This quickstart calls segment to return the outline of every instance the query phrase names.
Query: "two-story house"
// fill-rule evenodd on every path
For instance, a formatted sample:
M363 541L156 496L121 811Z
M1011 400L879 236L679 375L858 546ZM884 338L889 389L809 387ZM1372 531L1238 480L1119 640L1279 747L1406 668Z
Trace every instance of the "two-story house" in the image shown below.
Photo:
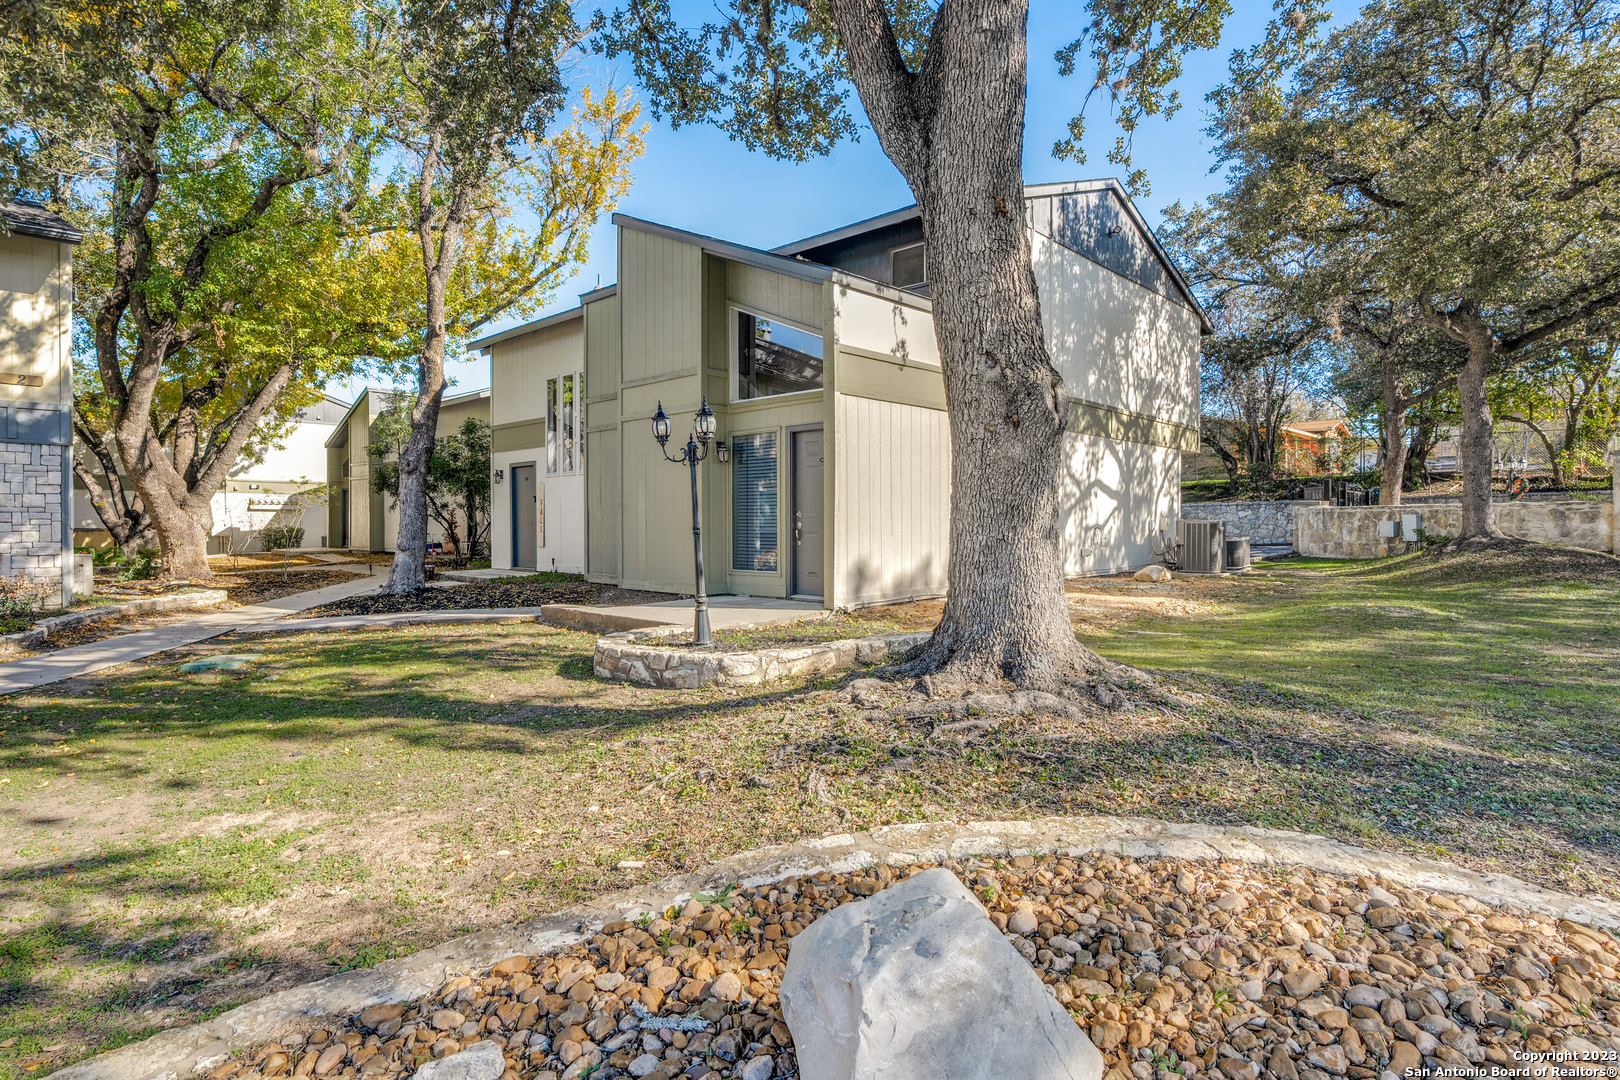
M691 592L690 497L685 473L667 462L651 434L651 417L662 403L683 443L688 419L706 397L730 456L699 467L709 591L814 598L833 608L942 595L947 585L951 451L920 214L911 207L766 251L617 214L619 281L582 296L580 307L472 343L491 356L495 471L504 481L492 499L495 565L584 570L590 580L671 592ZM1071 393L1063 483L1063 557L1069 574L1113 573L1145 565L1179 518L1179 454L1197 446L1199 337L1211 327L1190 291L1117 181L1030 186L1026 208L1048 348Z

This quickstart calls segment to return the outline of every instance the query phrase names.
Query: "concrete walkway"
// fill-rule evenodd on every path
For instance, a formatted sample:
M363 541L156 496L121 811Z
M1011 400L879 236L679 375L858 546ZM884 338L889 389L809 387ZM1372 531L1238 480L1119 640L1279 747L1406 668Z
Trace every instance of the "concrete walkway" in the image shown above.
M386 582L386 575L360 576L353 581L299 593L275 600L208 615L167 626L109 638L102 641L0 665L0 695L11 694L73 678L281 618L289 614L345 598L379 590Z
M509 569L484 568L480 569L452 570L439 570L438 577L446 580L465 583L472 583L509 578L529 577L539 572L531 569Z
M543 610L546 620L557 625L599 633L609 633L671 625L691 627L693 620L693 602L690 598L636 605L544 605ZM717 630L779 625L824 618L831 613L815 603L771 598L724 595L709 598L711 628Z

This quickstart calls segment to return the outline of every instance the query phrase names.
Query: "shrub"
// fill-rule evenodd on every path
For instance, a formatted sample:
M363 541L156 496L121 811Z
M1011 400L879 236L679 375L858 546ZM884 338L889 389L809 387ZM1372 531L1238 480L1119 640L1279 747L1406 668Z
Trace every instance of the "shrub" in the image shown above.
M138 550L136 555L119 577L120 581L146 580L157 576L160 550L156 548L143 546Z
M43 600L49 589L44 583L20 575L9 579L0 579L0 633L15 633L26 629L32 623L34 614L43 606Z
M297 548L302 545L305 531L302 527L268 525L259 532L260 548L266 552L278 549Z

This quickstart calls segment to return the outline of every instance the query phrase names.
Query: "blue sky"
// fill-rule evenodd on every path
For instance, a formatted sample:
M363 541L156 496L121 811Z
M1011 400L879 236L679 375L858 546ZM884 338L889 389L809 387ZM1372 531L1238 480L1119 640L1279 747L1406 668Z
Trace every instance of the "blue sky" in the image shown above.
M859 141L843 143L826 158L798 166L750 152L710 126L690 126L677 130L655 121L646 136L646 152L634 168L634 185L617 211L765 249L913 203L909 189L864 125ZM1204 95L1223 80L1230 50L1259 41L1271 12L1270 4L1238 0L1219 47L1187 58L1178 88L1184 107L1173 119L1151 118L1138 127L1135 139L1135 164L1147 170L1152 190L1139 204L1150 224L1157 225L1164 206L1201 199L1218 188L1206 136ZM1030 27L1030 85L1026 119L1025 176L1030 184L1117 175L1106 155L1118 134L1102 102L1088 110L1087 164L1055 160L1050 150L1078 109L1089 77L1060 78L1053 55L1058 46L1076 38L1084 22L1084 6L1071 0L1033 0ZM616 280L614 228L605 218L594 230L589 261L545 307L543 314L574 307L579 293ZM454 394L489 386L488 361L481 358L448 364ZM337 384L328 390L350 401L359 387ZM499 331L520 321L510 319L492 324L485 332Z

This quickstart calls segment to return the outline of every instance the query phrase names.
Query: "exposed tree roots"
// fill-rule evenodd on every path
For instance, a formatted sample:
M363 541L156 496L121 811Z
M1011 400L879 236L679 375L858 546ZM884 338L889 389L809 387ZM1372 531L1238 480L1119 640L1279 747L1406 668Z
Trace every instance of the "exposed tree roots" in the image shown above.
M1142 704L1185 710L1191 703L1165 690L1151 673L1109 661L1090 678L1067 681L1053 691L980 684L964 688L958 679L940 679L931 674L914 679L904 671L906 664L878 670L851 681L839 696L864 710L863 718L910 725L928 724L932 735L963 734L986 730L1009 718L1056 716L1080 722L1115 711L1129 711Z

